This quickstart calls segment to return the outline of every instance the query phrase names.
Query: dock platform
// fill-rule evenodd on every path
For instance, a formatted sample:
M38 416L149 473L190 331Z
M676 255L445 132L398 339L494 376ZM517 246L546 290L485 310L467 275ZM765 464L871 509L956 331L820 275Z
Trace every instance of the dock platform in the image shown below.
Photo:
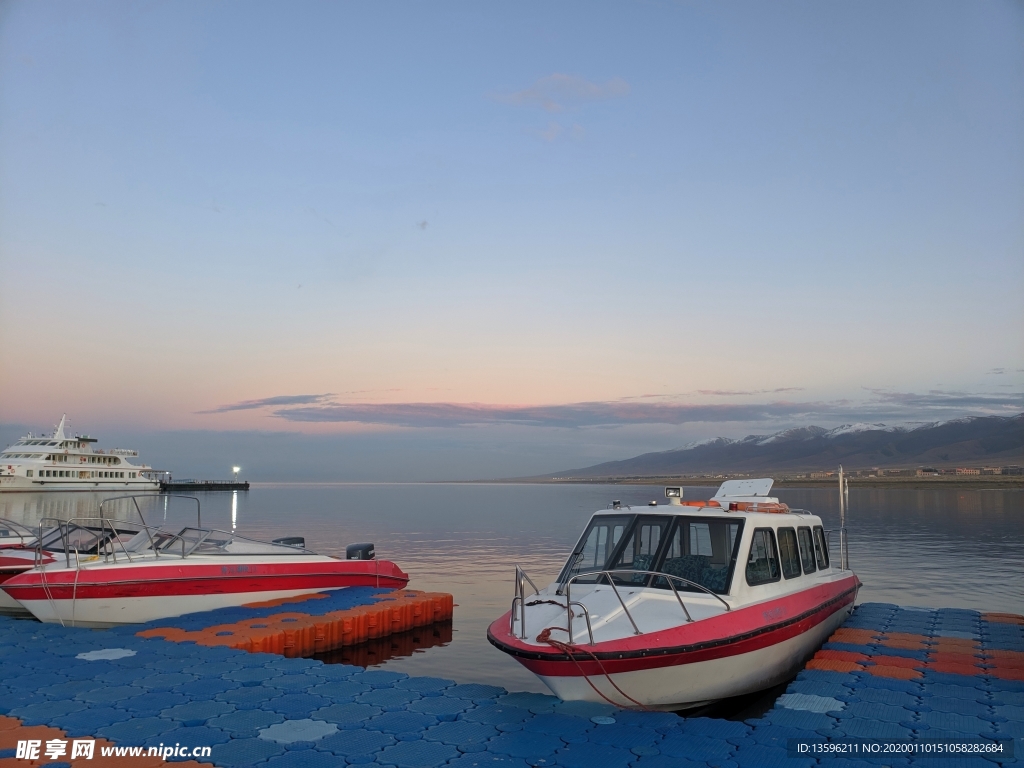
M223 632L252 632L271 615L283 626L286 612L311 617L375 606L387 597L362 589L344 590L328 599L348 601L348 608L319 599L287 605L229 609L146 625L95 631L0 617L0 765L157 766L163 758L100 758L100 747L211 747L209 756L180 755L168 759L207 765L301 768L368 764L398 768L697 768L925 766L992 768L1024 762L1024 617L962 610L925 610L870 603L859 606L763 717L742 722L619 709L605 704L561 701L549 695L509 692L499 687L288 657L283 645L276 653L232 647L244 641ZM1016 752L947 758L908 756L841 757L791 755L792 739L832 742L849 738L923 741L939 738L1002 740ZM97 739L95 759L16 759L17 742L77 739Z
M248 481L237 482L229 481L207 481L181 481L177 482L171 481L166 482L161 481L160 488L162 492L177 491L222 491L243 490L248 491L250 486Z

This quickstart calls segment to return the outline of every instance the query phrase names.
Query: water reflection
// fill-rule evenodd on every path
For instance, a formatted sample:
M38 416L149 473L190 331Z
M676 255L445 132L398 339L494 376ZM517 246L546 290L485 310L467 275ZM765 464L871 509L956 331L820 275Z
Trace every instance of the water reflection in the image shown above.
M326 653L318 654L313 657L327 663L336 663L356 665L366 668L381 666L388 662L422 653L427 649L443 647L451 642L453 635L453 624L450 620L376 639L355 646L345 647ZM389 663L388 668L393 668Z
M233 533L236 530L237 524L238 494L237 490L232 492L231 515L231 529Z

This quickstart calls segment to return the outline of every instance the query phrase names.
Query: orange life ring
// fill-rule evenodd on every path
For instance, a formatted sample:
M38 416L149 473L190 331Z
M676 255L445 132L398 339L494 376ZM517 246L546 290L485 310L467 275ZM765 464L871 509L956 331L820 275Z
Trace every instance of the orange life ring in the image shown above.
M728 506L728 511L750 512L784 514L789 513L790 509L785 503L767 502L730 502Z
M700 501L696 500L686 500L680 501L680 505L684 506L699 507L707 507L720 506L719 502L711 500Z

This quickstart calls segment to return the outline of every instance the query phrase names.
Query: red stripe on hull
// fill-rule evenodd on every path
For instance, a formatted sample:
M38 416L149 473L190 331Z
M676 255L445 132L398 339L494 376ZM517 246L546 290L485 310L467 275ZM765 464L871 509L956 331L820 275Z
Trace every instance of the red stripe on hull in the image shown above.
M21 574L6 581L2 588L18 601L71 599L81 600L88 599L155 597L277 591L330 589L353 586L379 586L383 588L402 588L408 584L408 576L390 561L352 561L332 563L264 564L247 566L195 565L142 566L104 569L91 572L87 569L79 571L77 581L75 570L43 573L37 571Z
M611 674L687 664L744 654L777 644L806 632L855 601L860 584L855 575L837 582L732 611L707 619L666 630L591 645L582 645L574 660L562 652L525 643L509 632L509 612L491 624L487 639L498 648L513 656L528 669L536 674L549 677Z

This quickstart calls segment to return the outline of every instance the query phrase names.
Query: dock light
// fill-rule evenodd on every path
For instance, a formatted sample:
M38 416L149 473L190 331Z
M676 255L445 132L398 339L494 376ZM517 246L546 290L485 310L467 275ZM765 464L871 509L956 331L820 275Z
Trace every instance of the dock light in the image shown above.
M238 473L240 472L241 468L242 467L235 466L231 469L233 469L234 477L235 482L237 483L238 479Z

